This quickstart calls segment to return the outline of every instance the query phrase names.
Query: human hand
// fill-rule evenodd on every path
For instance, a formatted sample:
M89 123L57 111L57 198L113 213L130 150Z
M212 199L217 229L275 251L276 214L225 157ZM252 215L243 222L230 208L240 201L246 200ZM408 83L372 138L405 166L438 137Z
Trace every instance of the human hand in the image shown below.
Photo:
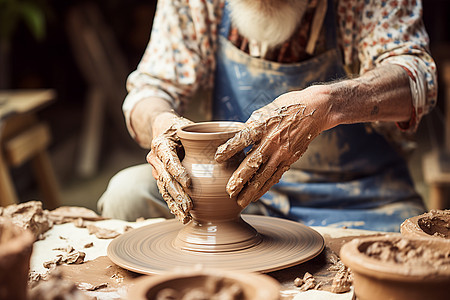
M172 114L165 114L153 122L156 124L153 129L155 136L151 144L151 150L147 156L147 160L153 167L153 176L157 181L158 188L163 198L166 202L171 212L184 224L191 220L191 216L189 212L192 207L192 201L186 191L188 190L191 184L191 180L185 168L181 165L180 156L183 149L179 139L176 134L178 128L186 124L193 123L189 120Z
M328 114L331 108L328 104L328 98L325 93L321 93L319 89L310 88L300 91L283 94L268 105L255 111L246 123L244 129L239 132L232 138L218 148L215 158L218 163L224 162L238 152L249 146L253 145L246 157L228 181L226 189L230 197L236 197L239 205L244 208L253 201L257 200L273 186L290 167L306 150L311 141L324 130L329 128L330 124Z

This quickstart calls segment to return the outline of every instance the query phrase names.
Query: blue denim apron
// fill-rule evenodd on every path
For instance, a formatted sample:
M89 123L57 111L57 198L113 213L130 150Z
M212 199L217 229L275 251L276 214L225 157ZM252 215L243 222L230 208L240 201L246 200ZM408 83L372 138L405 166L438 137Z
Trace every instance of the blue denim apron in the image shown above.
M326 226L343 227L385 231L398 231L400 223L407 218L424 212L424 207L421 199L414 189L405 161L383 137L364 124L338 125L322 133L312 142L306 152L260 200L266 214L298 221L311 226ZM225 6L219 31L213 109L214 119L220 120L246 121L253 111L269 103L278 96L289 91L300 90L315 83L328 81L345 77L345 72L337 42L335 16L333 1L329 0L328 8L324 22L327 51L302 63L286 64L267 61L252 57L235 47L228 39L231 22L227 5Z

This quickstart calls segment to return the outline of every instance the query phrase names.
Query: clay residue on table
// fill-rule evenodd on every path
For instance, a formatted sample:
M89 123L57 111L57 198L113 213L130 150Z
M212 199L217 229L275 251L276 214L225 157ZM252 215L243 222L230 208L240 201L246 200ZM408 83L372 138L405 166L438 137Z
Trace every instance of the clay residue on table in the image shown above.
M341 248L345 243L362 236L353 236L333 238L325 234L323 236L325 240L325 248L320 255L313 259L297 266L274 272L268 274L278 280L282 285L282 296L284 291L288 292L297 289L299 292L310 289L316 289L336 293L344 293L350 291L353 280L353 276L351 272L341 261L338 254ZM314 285L310 283L305 287L305 274L307 280L310 276L306 274L308 273L314 278ZM291 299L286 294L282 299ZM377 235L369 235L372 236L379 236ZM313 282L310 278L310 282Z
M104 219L91 210L86 208L81 207L63 206L51 211L43 210L41 201L29 201L24 203L10 205L6 207L0 207L0 216L10 219L15 224L24 229L28 229L34 234L37 239L42 238L42 235L56 224L61 224L71 222L80 222L80 220L96 221Z
M360 247L360 251L370 257L381 261L382 262L389 262L417 268L418 267L422 267L432 269L438 269L444 266L450 266L450 249L430 249L426 244L422 245L411 240L401 238L397 240L386 240L376 241L367 245Z
M29 299L37 300L58 299L68 299L87 300L91 300L96 299L89 296L79 289L77 287L74 283L69 281L64 278L61 272L56 271L51 273L45 281L40 281L34 285L31 289L29 293Z
M416 221L421 229L422 230L429 235L430 235L447 239L450 239L450 210L439 211L437 210L431 210L431 211L423 215Z
M63 265L57 266L56 270L61 272L65 279L75 283L79 289L92 290L92 287L97 287L97 289L106 290L116 290L120 287L129 285L133 279L140 275L126 270L116 265L106 256L101 256L91 261L87 261L79 265Z

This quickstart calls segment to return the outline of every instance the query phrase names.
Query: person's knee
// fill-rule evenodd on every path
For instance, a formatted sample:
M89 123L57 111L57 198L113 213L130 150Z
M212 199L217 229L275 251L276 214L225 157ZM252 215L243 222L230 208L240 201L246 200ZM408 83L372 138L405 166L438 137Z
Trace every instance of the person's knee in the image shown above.
M159 212L164 207L158 198L159 194L157 190L156 183L152 176L151 165L139 165L122 170L112 177L104 193L98 201L98 211L105 217L133 221L140 217L148 218L153 217L160 217L165 215Z

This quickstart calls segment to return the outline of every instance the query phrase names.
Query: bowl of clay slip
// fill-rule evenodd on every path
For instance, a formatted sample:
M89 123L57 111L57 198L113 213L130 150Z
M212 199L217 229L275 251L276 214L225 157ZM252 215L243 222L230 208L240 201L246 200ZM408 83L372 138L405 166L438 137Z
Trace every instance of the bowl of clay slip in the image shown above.
M408 219L404 221L401 225L400 230L402 235L412 237L421 237L442 239L446 239L450 242L450 210L431 210L428 212Z
M355 293L358 300L385 299L399 300L430 299L448 299L450 283L450 248L445 241L427 238L407 238L398 234L355 239L345 244L340 251L341 261L353 271Z
M205 299L212 300L251 300L255 299L264 300L275 300L279 299L280 284L270 276L257 273L236 271L210 270L181 270L164 274L141 277L135 280L134 285L129 289L127 299L140 300L146 299L151 300L201 300Z
M0 216L0 299L14 299L18 300L27 299L27 289L29 266L32 249L32 245L34 241L34 236L30 231L24 230L18 226L13 224L9 219Z

